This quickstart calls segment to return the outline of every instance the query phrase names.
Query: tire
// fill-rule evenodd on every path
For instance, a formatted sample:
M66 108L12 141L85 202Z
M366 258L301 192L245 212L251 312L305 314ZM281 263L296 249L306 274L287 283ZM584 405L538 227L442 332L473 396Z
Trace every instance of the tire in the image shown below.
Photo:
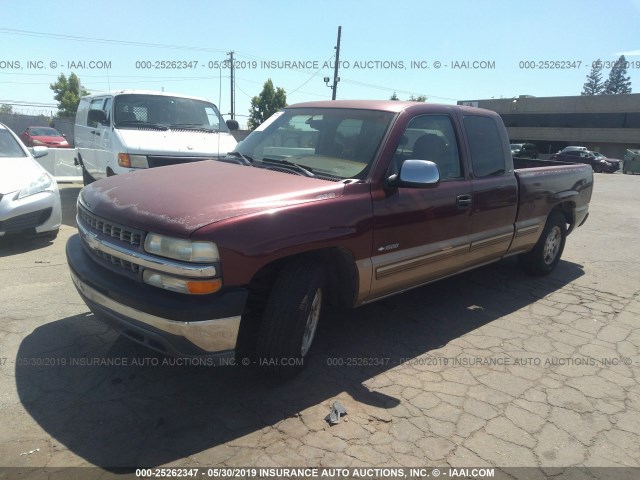
M283 379L291 378L302 370L307 365L307 356L312 345L320 318L325 297L324 278L324 271L319 261L297 260L286 265L280 273L271 291L265 307L258 333L256 350L258 363L262 371L271 377Z
M553 211L548 218L541 236L537 243L530 252L520 255L519 259L522 266L528 273L538 276L546 275L552 272L556 267L560 259L563 252L566 240L566 232L567 230L565 217L559 211Z

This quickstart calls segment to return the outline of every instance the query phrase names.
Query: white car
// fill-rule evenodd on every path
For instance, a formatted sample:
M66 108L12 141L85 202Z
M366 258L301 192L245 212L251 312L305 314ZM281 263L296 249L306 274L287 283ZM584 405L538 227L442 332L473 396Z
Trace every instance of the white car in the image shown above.
M48 154L48 147L34 147L32 154L9 128L0 122L0 237L9 234L41 235L55 237L59 230L62 220L60 195L55 179L39 164L34 159Z

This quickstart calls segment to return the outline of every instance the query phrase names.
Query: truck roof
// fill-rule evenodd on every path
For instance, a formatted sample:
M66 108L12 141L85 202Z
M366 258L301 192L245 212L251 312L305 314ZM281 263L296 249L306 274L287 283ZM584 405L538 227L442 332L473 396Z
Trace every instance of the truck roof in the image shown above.
M319 101L307 102L290 105L285 108L340 108L359 109L376 110L397 113L412 108L419 108L425 111L441 112L444 110L456 110L471 113L489 115L496 114L491 111L474 107L419 102L388 100L329 100L325 101Z

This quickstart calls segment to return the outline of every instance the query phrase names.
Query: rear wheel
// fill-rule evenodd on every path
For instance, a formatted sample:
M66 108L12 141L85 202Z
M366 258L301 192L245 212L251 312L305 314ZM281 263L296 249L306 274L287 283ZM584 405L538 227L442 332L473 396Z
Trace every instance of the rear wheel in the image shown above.
M324 281L324 271L320 263L313 261L297 260L285 266L280 273L272 289L266 304L258 334L257 343L258 364L270 376L280 378L289 378L300 372L307 363L307 357L313 343L321 314L325 296Z
M542 235L532 250L529 252L520 256L520 262L523 267L528 273L539 276L551 273L557 265L561 257L565 245L567 228L565 216L557 211L553 211L550 215L545 225Z

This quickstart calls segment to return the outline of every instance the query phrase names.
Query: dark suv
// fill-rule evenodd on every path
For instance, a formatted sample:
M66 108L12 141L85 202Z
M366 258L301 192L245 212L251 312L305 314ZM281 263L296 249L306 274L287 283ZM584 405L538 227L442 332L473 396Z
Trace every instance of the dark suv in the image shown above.
M539 155L538 149L535 144L527 143L510 144L512 157L523 158L528 158L537 159Z
M550 160L580 163L591 165L594 172L600 172L613 173L620 169L620 160L607 158L599 154L594 154L593 152L585 150L569 150L567 151L562 151L555 154L551 155Z

